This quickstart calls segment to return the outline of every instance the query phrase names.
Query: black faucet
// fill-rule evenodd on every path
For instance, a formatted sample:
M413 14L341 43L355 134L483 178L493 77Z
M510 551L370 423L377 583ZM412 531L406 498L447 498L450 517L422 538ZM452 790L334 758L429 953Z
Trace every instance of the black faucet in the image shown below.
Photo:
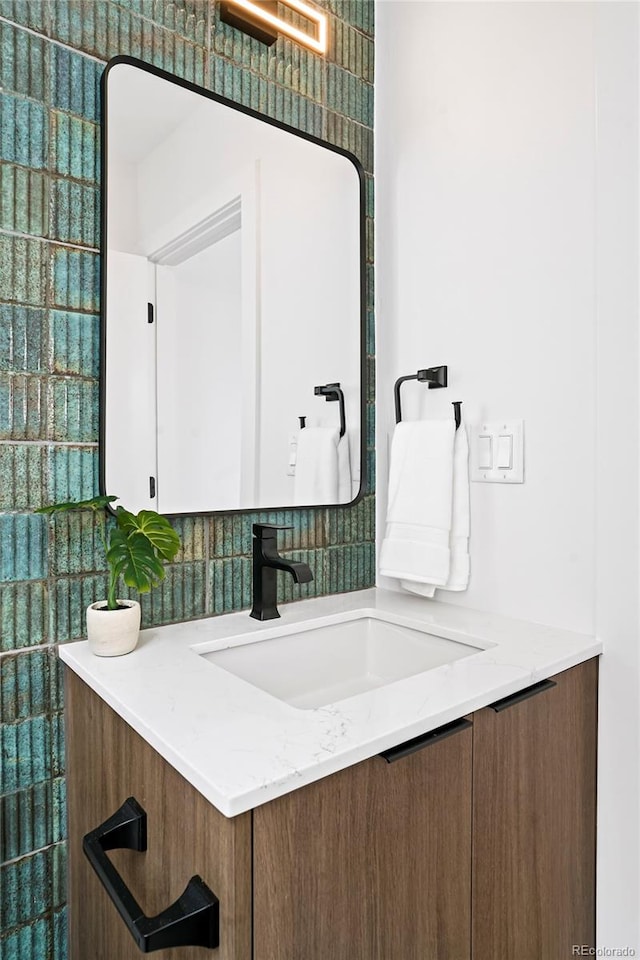
M307 583L314 579L309 565L300 561L289 561L278 555L276 539L278 529L292 529L276 525L256 523L253 527L253 604L250 616L259 620L266 620L280 617L276 606L277 596L277 571L282 570L290 573L296 583Z

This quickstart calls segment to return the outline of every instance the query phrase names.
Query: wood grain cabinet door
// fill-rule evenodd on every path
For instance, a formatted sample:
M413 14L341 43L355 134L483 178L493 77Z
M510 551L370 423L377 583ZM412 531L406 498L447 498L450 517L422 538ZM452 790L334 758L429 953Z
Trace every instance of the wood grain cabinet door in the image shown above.
M573 944L595 945L595 825L597 697L597 663L595 659L564 672L526 692L474 714L474 771L472 949L473 960L570 960Z
M110 818L128 797L133 795L147 814L148 849L145 853L116 849L107 854L147 916L155 916L179 898L192 875L198 874L220 900L220 946L214 950L191 946L159 950L151 954L159 960L251 960L251 813L228 819L218 812L69 669L66 674L66 742L68 783L70 960L138 960L142 955L82 850L82 837Z
M254 960L466 960L470 957L471 795L472 727L461 721L456 732L391 763L378 756L257 808L254 812Z

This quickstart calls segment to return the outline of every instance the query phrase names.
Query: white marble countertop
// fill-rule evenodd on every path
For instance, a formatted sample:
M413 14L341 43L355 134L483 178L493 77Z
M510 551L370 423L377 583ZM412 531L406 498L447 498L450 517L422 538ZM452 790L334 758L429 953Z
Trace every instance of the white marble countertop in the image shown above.
M281 620L261 623L250 618L247 611L145 630L135 651L123 657L102 658L91 655L86 640L60 646L59 657L216 808L230 818L454 720L601 653L603 645L594 637L506 618L384 590L372 589L281 605ZM256 639L275 628L357 610L380 611L422 622L434 634L488 648L456 661L318 709L298 709L263 691L199 656L192 646L236 638L248 634Z

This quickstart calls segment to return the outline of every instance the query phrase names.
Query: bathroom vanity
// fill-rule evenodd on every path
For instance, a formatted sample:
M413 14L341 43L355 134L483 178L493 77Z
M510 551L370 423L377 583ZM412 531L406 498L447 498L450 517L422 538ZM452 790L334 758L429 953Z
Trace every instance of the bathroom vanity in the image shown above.
M597 673L598 641L589 637L374 590L288 605L278 626L249 622L246 613L148 630L134 654L110 661L92 657L83 642L60 648L66 664L71 960L129 960L140 953L82 849L83 839L132 796L147 814L148 851L110 849L109 859L148 917L159 913L179 897L192 875L198 875L219 900L219 948L193 946L158 950L158 957L237 960L508 960L565 960L574 944L594 944ZM367 656L368 675L356 656L325 674L313 659L322 643L334 665L341 644ZM284 670L286 644L304 646L317 683L312 691L301 664ZM385 676L380 637L395 643L403 676ZM428 646L434 636L437 662L429 666L410 657ZM262 658L263 667L250 677L248 664ZM269 648L278 668L269 674Z

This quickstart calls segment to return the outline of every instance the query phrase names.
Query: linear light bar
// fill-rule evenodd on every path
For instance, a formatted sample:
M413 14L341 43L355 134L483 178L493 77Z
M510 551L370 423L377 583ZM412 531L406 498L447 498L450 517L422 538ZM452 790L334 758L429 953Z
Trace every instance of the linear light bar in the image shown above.
M269 28L285 35L319 53L326 53L328 36L327 17L317 9L300 0L281 0L285 5L310 20L316 27L316 35L314 36L289 24L264 7L266 6L252 0L227 0L222 6L222 19L267 43L273 43L275 39ZM266 31L256 31L257 23L265 24ZM247 15L247 20L242 19L241 10Z

